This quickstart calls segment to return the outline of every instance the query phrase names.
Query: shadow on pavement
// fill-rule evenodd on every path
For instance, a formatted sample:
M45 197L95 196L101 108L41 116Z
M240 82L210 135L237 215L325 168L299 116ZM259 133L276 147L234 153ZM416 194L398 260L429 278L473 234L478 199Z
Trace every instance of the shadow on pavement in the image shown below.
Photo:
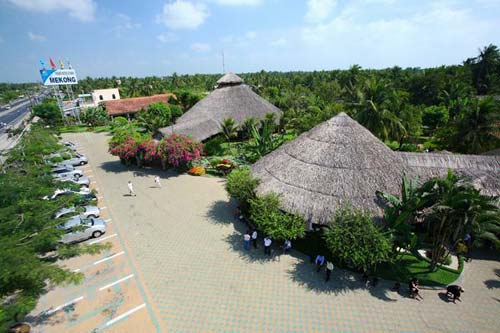
M181 175L180 173L176 171L171 169L163 170L158 168L152 167L140 167L133 165L127 166L123 164L118 160L102 162L100 166L105 172L110 173L133 172L133 177L145 177L158 176L162 179L177 177Z
M209 209L205 217L209 219L212 223L217 224L227 225L234 224L235 228L236 229L244 233L244 230L242 231L243 225L240 229L237 224L244 224L236 220L235 215L237 205L234 200L225 201L219 200L213 203L213 204Z

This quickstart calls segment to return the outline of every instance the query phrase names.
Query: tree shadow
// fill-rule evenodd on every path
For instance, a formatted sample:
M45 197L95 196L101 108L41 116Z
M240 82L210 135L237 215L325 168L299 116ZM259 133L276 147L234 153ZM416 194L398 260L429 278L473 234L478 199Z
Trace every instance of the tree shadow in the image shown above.
M226 201L220 200L216 201L211 205L206 214L205 217L209 219L209 221L215 224L226 225L234 224L235 229L244 232L245 227L243 223L236 218L236 212L237 204L233 199Z
M500 282L499 280L495 280L491 279L492 280L488 280L484 281L484 283L488 289L495 289L500 288Z
M74 310L74 304L72 304L54 313L48 314L44 311L34 315L28 315L24 318L24 322L26 322L33 326L48 325L57 325L63 323L66 319L62 313L67 312Z
M224 240L229 244L231 250L238 253L239 257L243 260L249 263L259 263L263 264L272 261L279 261L281 253L280 249L276 246L271 248L271 255L265 254L263 245L259 244L259 247L256 249L252 247L248 250L244 249L243 232L236 231L232 234L228 235Z
M379 281L376 286L368 285L363 280L360 274L354 273L350 271L338 268L334 269L331 275L330 281L325 281L325 272L323 268L318 274L315 265L310 262L309 258L301 254L295 255L297 262L288 272L292 281L303 287L316 293L323 293L337 295L345 294L359 290L366 290L374 297L387 302L395 302L399 299L393 297L399 294L390 290L391 286L393 282L387 281Z
M155 167L145 166L147 167L139 167L135 165L131 165L127 166L122 163L118 160L111 161L105 161L98 166L108 173L117 173L128 172L132 171L134 177L142 177L159 176L161 179L178 177L182 174L177 171L172 169L163 170Z

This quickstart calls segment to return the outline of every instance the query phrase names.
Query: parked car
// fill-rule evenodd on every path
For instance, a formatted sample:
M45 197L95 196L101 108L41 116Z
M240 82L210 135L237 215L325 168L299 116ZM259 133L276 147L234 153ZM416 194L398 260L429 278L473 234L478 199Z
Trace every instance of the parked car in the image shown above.
M57 178L57 180L64 182L68 181L88 188L90 185L90 180L88 177L84 176L83 176L76 179L71 177L65 178Z
M73 150L74 151L78 150L77 149L76 145L73 143L69 141L63 141L62 144L63 145L69 149Z
M84 218L77 216L69 220L65 223L58 227L65 230L65 234L60 240L60 242L65 244L77 242L85 240L91 238L97 238L106 232L106 224L104 220L96 218Z
M52 175L56 178L60 180L69 179L78 179L84 175L82 170L78 169L75 169L70 171L59 173Z
M96 206L92 205L88 205L86 206L74 207L64 208L59 211L55 214L55 218L59 218L74 217L76 213L77 215L79 212L79 216L85 218L96 218L100 216L100 209Z
M69 164L73 166L83 165L88 163L88 161L87 157L78 153L75 153L76 156L67 160L66 160L62 163L66 163Z
M69 189L56 189L53 195L49 196L46 196L42 199L49 200L53 200L62 195L78 194L81 196L89 196L91 195L95 197L91 191L91 190L85 187L82 187L77 191Z
M53 166L52 165L51 172L56 174L65 173L71 171L72 171L75 169L72 165L68 164L60 163Z

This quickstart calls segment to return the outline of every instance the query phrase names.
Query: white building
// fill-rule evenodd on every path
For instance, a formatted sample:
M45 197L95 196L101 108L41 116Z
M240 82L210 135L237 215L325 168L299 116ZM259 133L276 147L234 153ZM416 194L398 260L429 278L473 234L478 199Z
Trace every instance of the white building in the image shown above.
M95 90L90 94L84 94L78 95L80 101L79 106L84 108L91 107L96 107L100 104L98 103L115 100L120 100L119 88L111 88L109 89L101 89Z

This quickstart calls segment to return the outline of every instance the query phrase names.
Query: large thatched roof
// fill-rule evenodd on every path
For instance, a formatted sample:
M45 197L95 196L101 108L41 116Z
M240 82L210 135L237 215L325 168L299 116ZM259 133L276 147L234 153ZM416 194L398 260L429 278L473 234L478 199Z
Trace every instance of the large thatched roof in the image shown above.
M379 217L383 213L376 196L377 190L399 195L402 175L405 171L410 176L419 176L421 180L426 180L434 176L445 174L450 167L460 173L471 177L477 186L484 189L487 194L498 194L500 187L499 181L500 159L496 157L463 155L417 154L393 152L365 128L342 112L328 121L321 124L259 160L252 168L254 176L260 178L261 182L257 190L259 194L274 192L280 195L284 210L301 214L311 223L327 224L335 210L348 204L371 212L374 217Z
M187 112L178 119L174 125L160 129L159 132L165 136L174 133L185 135L189 135L201 141L221 132L220 124L226 118L233 118L237 124L242 124L245 119L252 117L258 119L263 119L266 113L275 113L278 119L281 115L281 111L273 105L252 91L250 87L244 84L242 79L233 73L228 73L218 80L218 87L210 94L196 104Z

